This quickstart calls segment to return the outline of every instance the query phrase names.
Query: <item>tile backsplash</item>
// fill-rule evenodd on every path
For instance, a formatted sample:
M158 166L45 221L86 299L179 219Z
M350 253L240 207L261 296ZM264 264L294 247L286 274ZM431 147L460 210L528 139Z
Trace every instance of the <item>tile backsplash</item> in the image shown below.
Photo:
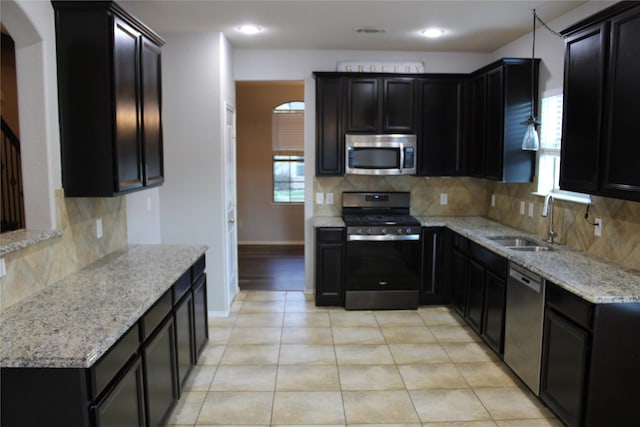
M0 279L0 309L7 307L33 294L112 252L124 248L127 244L126 202L124 197L102 198L64 198L63 189L58 189L55 193L58 223L58 228L63 232L61 236L9 254L5 256L7 275ZM96 221L99 217L103 221L103 238L96 238Z

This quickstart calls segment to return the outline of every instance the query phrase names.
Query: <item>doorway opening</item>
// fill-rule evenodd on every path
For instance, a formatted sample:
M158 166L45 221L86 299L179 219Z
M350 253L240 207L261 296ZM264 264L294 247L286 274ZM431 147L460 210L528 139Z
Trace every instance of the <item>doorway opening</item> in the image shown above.
M304 81L268 81L264 82L236 82L237 132L237 191L238 263L239 285L241 290L304 291Z

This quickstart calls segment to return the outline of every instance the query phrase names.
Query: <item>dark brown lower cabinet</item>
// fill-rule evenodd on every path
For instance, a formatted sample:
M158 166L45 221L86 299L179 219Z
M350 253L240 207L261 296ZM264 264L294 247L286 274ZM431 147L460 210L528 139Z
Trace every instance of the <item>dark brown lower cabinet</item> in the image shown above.
M140 357L136 357L130 364L116 384L112 389L93 409L95 420L95 425L101 427L111 427L132 426L145 427L145 419L142 363Z
M503 354L504 348L504 329L506 288L505 279L487 270L485 278L485 291L484 302L482 336L485 341L491 347L499 354Z
M169 316L151 339L143 346L144 377L148 427L160 427L165 423L177 400L177 379L175 337L175 324L172 316Z
M181 390L192 367L194 360L194 341L193 332L194 314L193 295L191 291L188 291L176 307L175 312L176 348L178 379L178 383Z
M345 228L316 228L316 268L315 301L316 305L321 306L344 306L344 267L345 247L344 238Z
M458 250L453 249L451 259L451 297L453 308L462 316L464 316L466 304L468 264L468 259L466 255Z
M450 297L450 291L447 285L448 281L444 271L444 266L448 264L445 259L447 251L445 249L446 233L444 227L424 227L422 231L422 260L421 283L419 291L419 304L424 305L445 304L449 303Z
M480 264L472 259L470 259L468 267L467 306L465 318L470 326L479 334L481 334L484 302L485 272L485 268Z
M193 362L194 365L207 344L209 334L208 329L207 293L206 284L206 274L203 273L197 280L193 288L194 302L194 348L194 358Z

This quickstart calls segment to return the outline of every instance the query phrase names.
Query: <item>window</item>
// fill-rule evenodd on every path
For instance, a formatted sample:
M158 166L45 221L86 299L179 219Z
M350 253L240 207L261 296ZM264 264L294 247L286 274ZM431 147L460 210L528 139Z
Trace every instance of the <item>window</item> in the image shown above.
M299 101L293 101L276 106L272 113L272 153L273 175L273 202L278 203L304 203L304 103Z
M540 119L542 123L540 127L540 146L538 164L538 184L537 193L541 195L545 195L551 192L558 198L568 200L585 203L590 203L590 195L560 190L559 185L561 143L562 133L563 94L555 94L542 98Z

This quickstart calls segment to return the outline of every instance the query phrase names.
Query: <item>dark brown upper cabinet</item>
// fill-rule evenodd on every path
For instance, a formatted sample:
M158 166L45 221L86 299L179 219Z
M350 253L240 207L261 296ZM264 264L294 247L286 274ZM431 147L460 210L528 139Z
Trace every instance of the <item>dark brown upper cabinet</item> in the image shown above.
M640 81L637 76L640 65L637 47L640 42L640 5L636 2L621 2L574 25L563 32L566 37L565 58L563 134L561 157L560 185L562 189L629 200L640 201L640 172L637 167L640 156L640 140L637 135L637 101L640 96Z
M108 1L53 1L55 13L62 170L63 187L67 197L110 197L162 184L163 180L162 117L161 112L161 46L165 43L158 35L114 2Z

